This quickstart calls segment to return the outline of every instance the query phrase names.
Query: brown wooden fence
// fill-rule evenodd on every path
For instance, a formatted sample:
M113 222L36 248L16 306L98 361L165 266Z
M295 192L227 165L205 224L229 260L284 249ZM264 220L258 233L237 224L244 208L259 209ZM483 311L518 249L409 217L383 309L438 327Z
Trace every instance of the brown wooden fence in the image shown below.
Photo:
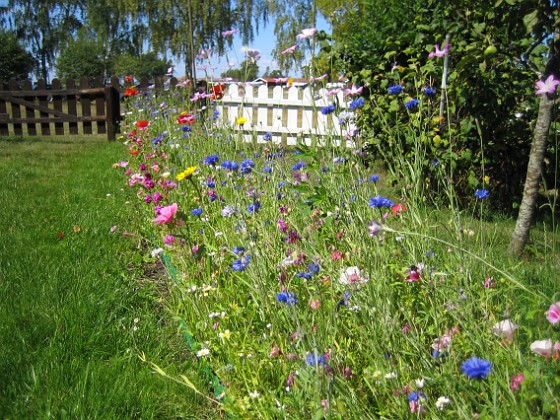
M68 78L63 88L60 80L54 78L51 85L47 86L43 80L39 80L34 89L31 80L20 82L12 80L6 85L0 84L0 136L7 136L13 134L20 136L25 134L32 136L38 135L47 136L51 135L106 134L109 141L115 139L120 119L120 99L124 90L120 85L118 77L114 77L108 85L102 78L94 81L83 78L78 82ZM141 91L150 87L148 79L143 78L137 88ZM162 79L156 79L154 88L159 89L164 88ZM170 82L170 86L175 87L178 82L174 77Z

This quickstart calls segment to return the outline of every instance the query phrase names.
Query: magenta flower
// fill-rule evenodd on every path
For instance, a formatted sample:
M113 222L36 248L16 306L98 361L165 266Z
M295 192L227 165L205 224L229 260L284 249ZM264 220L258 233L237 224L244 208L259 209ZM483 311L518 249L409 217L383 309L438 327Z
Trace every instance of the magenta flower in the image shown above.
M298 46L298 44L296 44L282 51L281 54L284 55L288 53L294 53Z
M521 384L524 380L525 379L523 374L518 374L520 375L513 376L510 383L510 389L515 392L519 390Z
M552 324L556 324L556 323L560 322L560 302L556 302L556 303L551 305L548 310L546 316L547 320Z
M177 205L178 204L174 203L173 204L169 206L163 207L160 209L159 214L156 218L152 219L152 222L162 225L163 224L167 224L172 222L173 221L173 217L177 211Z
M555 79L554 75L550 74L544 82L542 81L538 81L536 82L537 90L535 93L536 95L547 94L551 94L555 92L556 91L556 87L560 84L560 80Z
M299 40L306 39L311 37L316 33L317 29L315 28L308 28L306 29L302 29L301 33L296 36L297 39Z
M446 53L448 53L450 48L450 44L446 44L443 50L440 50L438 45L436 43L435 48L436 51L429 54L429 58L433 58L435 57L439 58L443 57Z
M222 32L222 36L226 37L229 36L236 34L239 31L236 29L231 29L233 30L229 30Z

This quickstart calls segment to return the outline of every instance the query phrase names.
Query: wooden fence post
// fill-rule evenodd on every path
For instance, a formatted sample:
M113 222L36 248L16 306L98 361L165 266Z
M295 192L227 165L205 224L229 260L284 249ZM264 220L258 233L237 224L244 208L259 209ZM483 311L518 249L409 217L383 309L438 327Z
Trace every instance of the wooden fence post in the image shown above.
M7 122L5 123L1 121L5 118L6 120L8 117L6 102L4 98L0 97L0 136L8 136L9 134L9 126ZM1 80L0 83L0 92L4 92L4 84Z
M29 91L31 95L23 98L26 102L27 101L33 102L35 98L32 94L33 89L31 81L29 79L25 79L23 86L23 91ZM37 131L35 122L27 122L27 134L33 136L37 136ZM25 108L26 112L26 119L35 119L35 110L27 105Z
M111 141L116 139L116 134L118 130L118 126L120 119L120 95L118 90L114 86L114 82L113 85L105 88L106 119L107 127L107 139Z

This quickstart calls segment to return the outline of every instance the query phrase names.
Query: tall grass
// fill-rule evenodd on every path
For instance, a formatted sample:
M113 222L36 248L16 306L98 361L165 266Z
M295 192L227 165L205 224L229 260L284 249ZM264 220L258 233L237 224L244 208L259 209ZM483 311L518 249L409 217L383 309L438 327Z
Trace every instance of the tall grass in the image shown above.
M0 325L0 417L7 419L36 418L201 418L199 412L211 414L205 407L204 398L185 393L183 388L154 374L150 365L139 360L143 356L157 362L175 374L188 372L203 390L206 386L191 367L191 360L185 350L184 343L161 303L162 295L168 293L153 275L160 270L134 235L133 215L122 182L111 167L123 152L123 145L93 137L59 138L3 139L0 143L0 171L2 175L0 232Z
M397 144L403 136L418 147L412 160L397 148L374 166L365 166L361 151L342 148L239 143L234 130L193 111L194 123L185 125L177 118L186 105L174 103L176 97L137 97L125 125L130 154L121 166L138 198L139 217L167 262L172 292L167 304L195 340L191 350L204 366L209 366L224 388L215 405L235 416L261 418L402 418L423 413L430 417L554 417L558 403L558 350L552 348L559 334L544 314L559 297L556 280L559 256L547 242L551 232L535 232L537 253L531 260L514 261L507 257L507 244L514 221L481 217L490 202L476 199L462 209L457 207L446 161L437 166L429 183L417 176L430 170L432 163L424 157L423 124L420 120L387 135ZM551 339L549 348L537 350L533 341ZM439 188L444 200L435 199L433 188ZM401 112L414 118L416 113L403 107ZM503 327L516 325L511 337Z

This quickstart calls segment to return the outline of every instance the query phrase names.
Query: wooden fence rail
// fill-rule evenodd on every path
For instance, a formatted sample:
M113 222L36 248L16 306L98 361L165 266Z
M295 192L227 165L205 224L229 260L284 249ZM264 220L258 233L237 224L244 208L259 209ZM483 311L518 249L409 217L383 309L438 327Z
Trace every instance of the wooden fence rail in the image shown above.
M21 83L13 80L8 83L7 88L0 83L0 136L6 136L12 133L19 136L26 134L32 136L38 135L40 130L41 136L72 134L106 134L109 140L115 140L120 118L120 98L118 78L114 78L109 86L101 79L91 82L86 77L77 82L72 79L67 79L64 89L59 79L54 79L49 87L43 80L39 80L34 89L30 80L26 80Z

